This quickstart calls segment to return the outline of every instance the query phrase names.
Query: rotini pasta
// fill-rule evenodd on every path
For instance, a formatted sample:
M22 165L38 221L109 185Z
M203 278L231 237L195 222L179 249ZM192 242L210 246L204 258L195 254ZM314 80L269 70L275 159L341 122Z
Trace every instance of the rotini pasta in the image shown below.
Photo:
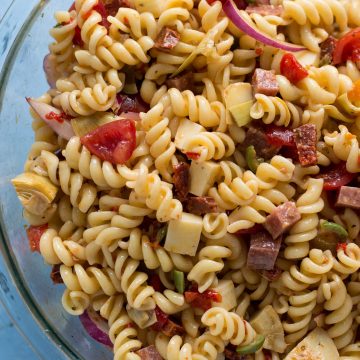
M24 209L31 251L38 251L46 263L53 266L51 277L55 283L64 282L62 305L69 314L100 320L105 343L112 345L115 360L220 360L236 358L286 360L295 352L300 358L359 359L360 353L358 334L360 325L360 222L358 214L360 207L360 124L359 1L342 0L273 0L269 1L151 0L76 0L69 10L55 12L56 25L49 31L53 40L43 64L50 90L38 98L28 98L34 141L25 160L24 173L11 180Z

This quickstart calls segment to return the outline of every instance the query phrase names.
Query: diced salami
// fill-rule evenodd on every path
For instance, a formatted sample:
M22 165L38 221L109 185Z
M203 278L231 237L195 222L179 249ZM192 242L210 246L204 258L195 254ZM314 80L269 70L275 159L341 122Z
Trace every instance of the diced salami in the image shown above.
M266 4L259 4L257 1L257 5L250 5L246 8L246 12L250 14L251 14L255 13L263 16L272 15L277 16L281 16L283 12L283 7L280 5L270 5L268 1Z
M54 265L51 272L50 277L52 280L54 284L62 284L63 282L63 280L60 274L60 265Z
M269 215L268 215L264 224L265 229L272 235L273 239L276 239L298 221L299 221L301 217L300 213L296 207L295 202L288 201L283 204L279 206Z
M203 215L209 213L215 213L219 212L219 209L217 204L214 198L207 196L201 197L203 196L198 196L200 197L190 197L187 202L187 208L188 212L189 212L196 215Z
M136 354L140 356L141 360L162 360L162 358L161 356L154 345L150 345L150 346L143 348L137 351L136 350Z
M274 268L275 262L279 252L281 244L282 239L280 238L273 240L271 236L267 232L263 231L255 234L251 235L250 248L248 253L247 266L250 268L258 270L271 270Z
M176 194L179 200L185 200L189 192L190 184L190 165L184 162L182 162L177 165L174 166L174 171L173 180L176 192Z
M265 278L266 279L271 282L277 280L280 276L282 272L282 270L275 265L273 269L269 270L265 270L259 271L261 276Z
M172 49L177 45L180 40L180 35L177 31L172 29L168 27L164 27L159 34L155 41L155 43L154 47L160 50L164 51L168 51Z
M322 66L331 64L332 63L333 55L338 40L332 36L329 36L320 46L321 51L320 58L320 62Z
M267 136L265 132L261 128L255 127L250 127L247 132L244 142L240 146L241 151L245 151L248 146L254 146L256 153L257 157L263 158L267 160L271 158L278 153L281 148L270 144Z
M166 84L168 88L175 88L179 90L180 91L188 90L189 89L191 90L193 86L193 73L191 72L186 72L188 73L171 78L166 81Z
M257 93L263 94L269 96L275 96L279 91L279 85L276 79L275 72L274 70L265 70L258 68L257 68L254 73L252 79L252 84L255 95Z
M175 336L176 335L182 335L185 333L185 329L181 326L177 324L173 321L169 319L164 325L161 330L166 336L171 337Z
M347 186L341 186L336 203L335 205L339 207L347 207L355 209L360 209L360 188Z
M317 154L316 150L317 136L316 128L315 124L306 124L301 126L294 130L295 134L295 141L300 162L301 166L311 166L317 164Z

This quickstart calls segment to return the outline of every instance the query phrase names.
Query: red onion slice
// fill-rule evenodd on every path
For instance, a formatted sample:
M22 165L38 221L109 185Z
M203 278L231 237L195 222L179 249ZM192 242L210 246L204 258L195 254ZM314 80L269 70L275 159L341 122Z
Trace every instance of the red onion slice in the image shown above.
M267 45L287 51L295 52L305 50L305 48L301 46L278 40L272 38L255 27L246 20L237 7L233 0L222 0L223 10L227 16L233 23L237 27L245 33L252 37L263 44Z
M108 325L106 320L93 310L88 308L83 314L79 316L81 322L86 331L92 338L101 343L107 346L112 347L112 343L108 335L109 329Z
M50 105L35 100L31 98L26 98L27 101L32 108L44 122L46 122L58 135L67 140L68 140L75 135L70 122L66 119L62 118L65 114L64 114L58 109ZM58 121L50 118L48 114L54 114L59 116L62 121Z
M56 59L53 55L49 54L48 54L44 57L43 64L43 69L45 73L46 77L48 83L51 88L55 88L56 86L56 81L59 76L59 75L56 69Z

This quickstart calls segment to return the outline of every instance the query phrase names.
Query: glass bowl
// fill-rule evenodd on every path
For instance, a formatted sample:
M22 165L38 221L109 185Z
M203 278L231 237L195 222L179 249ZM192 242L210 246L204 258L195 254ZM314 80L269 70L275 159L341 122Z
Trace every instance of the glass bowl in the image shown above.
M0 242L0 298L15 324L41 359L112 359L111 351L91 339L85 332L78 318L68 315L63 309L61 303L63 287L53 285L49 276L51 268L45 265L41 256L30 252L24 227L25 223L22 214L22 209L10 182L11 178L23 171L24 160L33 141L30 113L24 96L37 97L45 92L48 88L42 68L43 57L48 51L48 45L51 41L48 31L55 23L53 13L57 10L70 8L71 0L16 0L6 1L10 6L5 14L0 14L0 65L2 69L0 83L0 219L1 223Z

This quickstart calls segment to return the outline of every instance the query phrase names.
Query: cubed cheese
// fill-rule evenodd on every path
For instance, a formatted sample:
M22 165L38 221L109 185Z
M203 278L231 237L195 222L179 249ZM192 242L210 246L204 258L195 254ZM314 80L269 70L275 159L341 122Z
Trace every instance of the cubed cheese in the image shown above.
M175 141L174 140L176 147L180 150L184 149L183 148L183 143L185 139L192 135L205 131L204 127L198 124L187 119L182 119L176 132Z
M207 161L201 162L192 161L190 168L190 188L189 192L194 195L199 196L203 196L207 193L211 186L213 186L214 182L220 171L220 165L217 163L211 161Z
M299 343L297 345L286 357L284 360L304 360L302 359L311 360L339 360L339 354L337 349L332 339L331 339L326 331L320 328L316 328Z
M216 291L222 296L222 300L220 303L216 302L211 303L214 306L221 307L228 311L236 307L237 304L235 290L233 281L229 280L219 280L218 285L213 289Z
M168 251L179 254L186 255L195 256L198 246L200 239L202 228L202 217L187 213L183 212L179 220L170 220L168 225L168 229L165 242L164 248Z

